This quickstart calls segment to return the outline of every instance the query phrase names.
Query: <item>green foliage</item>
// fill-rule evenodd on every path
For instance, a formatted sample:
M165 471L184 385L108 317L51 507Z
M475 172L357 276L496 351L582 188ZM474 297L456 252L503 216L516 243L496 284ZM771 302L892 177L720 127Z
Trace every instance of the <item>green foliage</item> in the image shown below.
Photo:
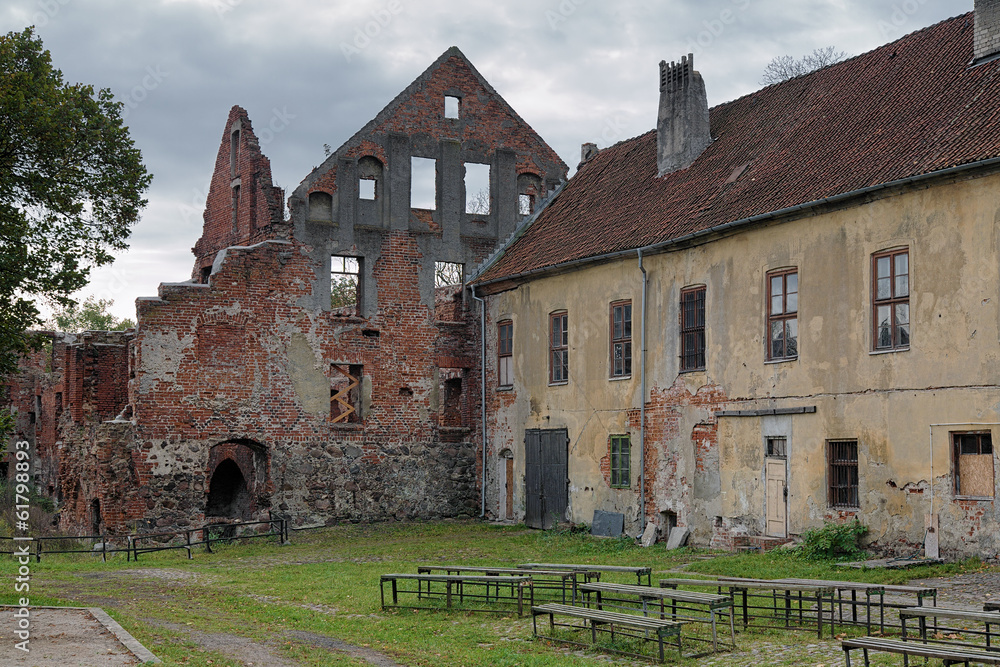
M860 540L868 531L867 527L856 518L852 521L844 523L826 522L822 528L806 531L803 535L803 540L798 553L806 559L819 560L854 560L866 558L867 554L860 546Z
M356 276L346 275L341 276L334 276L331 283L331 308L338 308L356 305L357 301L358 281Z
M126 249L129 233L146 201L141 197L151 180L121 118L122 103L115 101L109 89L95 90L91 85L66 83L32 28L0 36L0 192L0 328L0 376L15 371L19 353L40 347L42 340L25 332L41 323L35 300L43 297L64 306L72 302L69 295L87 285L90 269L113 262L112 251Z
M46 536L54 533L53 524L55 517L55 507L52 499L38 494L33 485L29 485L28 500L29 510L29 531L32 536ZM0 536L13 536L13 527L10 522L14 516L17 500L14 484L1 480L0 485Z
M114 301L109 299L96 299L92 294L80 303L72 303L61 308L55 312L50 322L55 330L70 333L78 333L84 331L121 331L136 326L130 318L120 319L106 311L113 305Z

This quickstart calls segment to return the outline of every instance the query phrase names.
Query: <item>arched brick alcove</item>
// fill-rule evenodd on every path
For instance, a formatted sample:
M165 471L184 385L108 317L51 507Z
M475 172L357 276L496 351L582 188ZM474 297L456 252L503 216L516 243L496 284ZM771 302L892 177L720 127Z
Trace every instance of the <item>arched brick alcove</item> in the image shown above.
M223 442L211 447L207 471L208 484L205 491L205 517L250 520L269 517L271 487L269 483L269 457L266 447L254 441L241 439Z

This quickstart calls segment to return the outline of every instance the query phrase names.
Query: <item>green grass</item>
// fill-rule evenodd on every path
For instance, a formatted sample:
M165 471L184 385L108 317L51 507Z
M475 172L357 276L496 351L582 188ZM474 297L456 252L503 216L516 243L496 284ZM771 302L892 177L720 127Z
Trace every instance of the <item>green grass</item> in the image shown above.
M33 603L102 607L168 665L240 665L238 660L197 640L206 635L233 635L266 645L272 652L307 666L367 664L363 659L312 645L325 637L384 653L406 665L539 665L605 665L605 660L533 638L530 617L449 611L381 610L378 575L390 572L415 572L419 564L453 564L511 566L530 561L649 566L657 577L678 575L666 571L696 558L693 550L666 551L660 546L642 550L630 540L598 539L572 531L533 531L520 526L497 527L475 522L439 522L420 524L351 525L293 533L291 546L265 542L213 546L213 554L196 548L193 561L181 551L142 554L138 563L127 563L121 554L104 563L93 555L53 555L31 565L31 598ZM975 562L905 571L846 571L773 552L765 555L722 556L689 564L689 572L738 576L831 578L894 582L915 576L940 576L983 567ZM780 641L807 643L815 638L807 633L779 633ZM9 558L0 560L0 575L10 580L16 564ZM0 603L17 603L12 585L0 590ZM601 580L635 584L635 576L605 574ZM751 632L738 638L741 646L755 637L774 637Z

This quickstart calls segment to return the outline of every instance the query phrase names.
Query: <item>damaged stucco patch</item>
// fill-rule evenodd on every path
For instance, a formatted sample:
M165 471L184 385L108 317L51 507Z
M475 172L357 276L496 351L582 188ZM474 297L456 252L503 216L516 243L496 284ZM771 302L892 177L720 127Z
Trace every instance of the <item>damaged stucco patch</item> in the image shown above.
M321 416L329 412L330 390L330 381L318 366L317 358L305 335L299 332L293 332L288 345L286 369L291 380L294 391L305 411L316 416Z

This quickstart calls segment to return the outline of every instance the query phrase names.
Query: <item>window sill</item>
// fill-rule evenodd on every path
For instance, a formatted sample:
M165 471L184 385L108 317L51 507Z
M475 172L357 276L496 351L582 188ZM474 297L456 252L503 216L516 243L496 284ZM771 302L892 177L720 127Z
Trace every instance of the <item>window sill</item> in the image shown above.
M957 501L969 501L990 502L994 501L994 497L990 496L974 496L956 495L952 498Z
M829 506L828 509L833 510L844 512L860 512L860 506Z
M687 374L692 373L705 372L705 367L699 367L701 368L685 369L681 369L677 372L680 374Z
M354 422L346 423L340 422L335 423L330 423L331 428L338 430L349 431L362 431L364 427L363 423Z
M610 485L610 488L617 490L628 490L632 487L628 486L616 485Z
M494 388L496 389L494 390L499 391L506 392L513 391L513 385L501 385Z
M768 359L764 361L765 365L770 365L784 363L793 362L798 361L798 356L793 356L795 357L790 357L774 359Z
M632 377L630 373L629 375L613 376L609 377L609 381L615 381L630 380Z
M551 382L548 383L548 386L552 387L559 386L565 386L569 384L568 380L565 381Z
M909 351L910 347L900 347L898 348L873 350L869 351L869 355L878 355Z

